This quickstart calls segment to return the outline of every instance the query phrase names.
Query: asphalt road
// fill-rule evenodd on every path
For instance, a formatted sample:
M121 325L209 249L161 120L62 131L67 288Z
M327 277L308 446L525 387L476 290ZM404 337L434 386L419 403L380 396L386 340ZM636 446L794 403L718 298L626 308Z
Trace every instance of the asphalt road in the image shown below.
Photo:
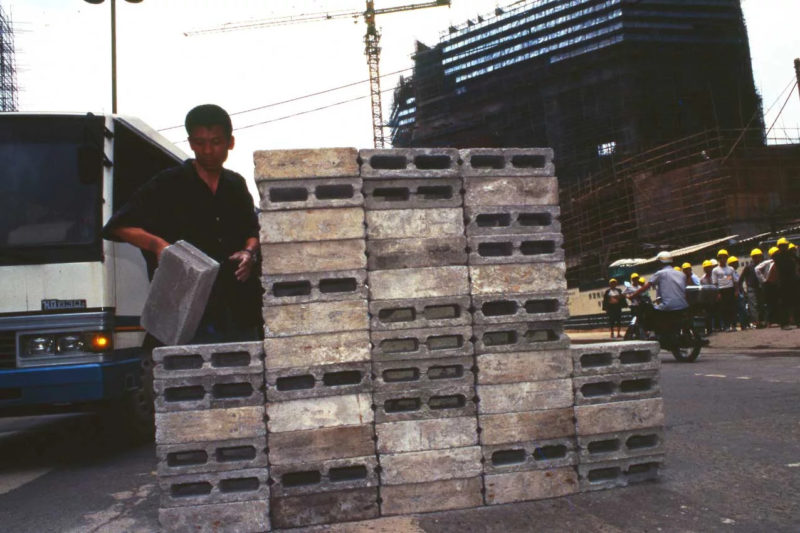
M667 460L659 481L613 490L581 494L565 498L406 517L382 519L356 525L315 528L320 531L422 532L623 531L731 531L800 531L800 349L709 348L695 364L677 364L663 351L661 384L667 412ZM152 445L133 447L115 441L86 417L60 417L43 420L22 419L0 420L0 530L4 532L149 532L158 530L154 451ZM789 332L800 338L800 331Z

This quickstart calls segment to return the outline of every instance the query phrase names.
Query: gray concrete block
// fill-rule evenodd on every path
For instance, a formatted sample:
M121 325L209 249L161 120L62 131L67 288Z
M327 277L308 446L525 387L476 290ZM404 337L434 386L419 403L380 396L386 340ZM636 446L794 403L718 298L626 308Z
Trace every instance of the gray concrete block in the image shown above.
M579 377L574 378L573 383L575 394L575 405L582 405L595 404L661 397L659 374L657 370L643 372L611 374Z
M382 361L373 361L372 366L375 375L374 386L375 391L403 391L411 388L428 389L434 390L438 386L458 384L469 385L474 383L475 376L473 369L475 363L472 356L461 356L463 357Z
M483 484L480 476L467 479L451 479L419 483L385 486L381 487L381 514L384 516L412 514L479 507L483 504L482 488Z
M222 441L200 442L156 446L157 470L159 476L165 476L209 472L221 472L225 471L267 467L267 442L265 436L246 439L235 439Z
M415 238L371 240L367 241L368 266L369 270L385 270L428 267L449 266L462 266L467 264L467 238L462 236L453 236L444 238L431 238L413 239Z
M356 362L277 369L266 371L267 385L266 397L268 402L278 402L290 400L372 392L372 370L370 361Z
M375 391L373 395L375 406L375 419L376 423L457 417L474 416L476 412L476 406L474 400L475 392L474 385L452 385L396 391Z
M266 371L290 368L356 362L371 361L369 332L365 330L357 331L339 332L287 337L269 338L264 339L264 347L266 355L265 366Z
M255 468L221 472L211 472L159 477L158 481L161 492L161 507L175 507L214 504L269 499L269 488L268 484L269 472L266 468Z
M468 275L468 266L450 266L442 267L373 271L368 273L368 282L370 289L370 300L406 299L457 296L469 294L470 287Z
M384 179L364 179L364 187L365 205L367 210L396 209L409 209L459 207L463 206L463 197L462 193L463 185L461 178L429 178L420 179L406 178Z
M467 176L554 176L555 169L553 162L553 148L469 148L460 150L460 155L462 162L462 175Z
M522 294L553 291L567 291L565 263L558 262L552 263L520 264L478 265L469 267L469 273L471 282L470 288L472 295L497 294Z
M366 211L367 239L412 239L458 237L464 235L463 209L458 208L414 209L398 209L371 211Z
M569 348L570 340L563 330L563 321L550 321L544 322L509 323L473 326L476 353L497 353L519 351L546 350L556 350Z
M650 455L660 455L665 453L664 428L659 427L594 435L586 435L577 437L580 464L617 460Z
M561 233L560 214L560 209L557 205L549 206L471 206L465 208L466 230L467 236L490 235L526 235L542 233Z
M459 155L458 150L450 148L395 148L393 149L363 149L359 151L359 157L361 161L361 178L400 178L455 177L459 176Z
M264 306L270 306L305 303L324 301L366 300L368 292L366 281L367 274L365 269L330 272L317 272L298 274L266 275L262 277L262 285L265 290L263 301Z
M559 262L564 261L563 239L560 233L539 233L523 235L481 235L468 238L469 260L469 265L493 264Z
M490 505L539 500L564 496L578 492L579 486L577 475L574 467L565 467L549 470L539 470L485 475L486 497L486 502Z
M429 359L472 355L474 351L471 339L473 332L471 326L457 326L453 327L428 328L403 330L375 331L370 333L373 360L380 361L417 359Z
M261 374L264 369L264 350L261 342L247 342L243 343L234 343L172 346L153 349L153 359L154 363L153 374L155 379L193 377L191 376L238 374Z
M566 291L551 291L529 294L485 294L472 296L473 317L475 325L510 323L508 322L551 321L567 320L569 313Z
M574 409L570 407L531 411L515 413L489 414L479 414L479 425L481 429L481 443L486 446L518 442L552 439L562 437L573 437L575 433Z
M370 323L370 330L375 331L445 327L472 325L472 316L470 312L470 297L466 295L436 298L381 300L369 301Z
M263 212L259 214L260 228L260 243L265 244L355 239L365 238L364 215L363 207L348 207L346 208L312 209L303 210Z
M482 450L485 474L551 469L569 466L574 466L578 463L577 445L574 437L563 437L554 439L529 441L496 445L483 445Z
M479 399L478 408L481 415L488 414L513 413L570 407L573 405L571 379L558 379L554 380L496 385L477 385L477 394Z
M331 208L364 206L364 199L362 192L362 178L348 178L300 179L293 180L263 181L258 182L258 188L261 200L260 207L262 211L280 211L306 209Z
M525 382L568 378L572 378L572 359L568 350L540 351L481 354L476 357L478 372L477 383L483 385Z
M308 399L294 400L267 404L266 409L268 417L268 422L267 426L270 433L277 432L309 430L330 427L368 424L373 421L372 398L369 393L347 395Z
M334 523L366 520L379 517L378 490L377 486L359 489L273 498L270 501L273 528L291 528Z
M154 406L156 413L210 409L220 409L238 407L264 405L264 374L227 374L225 375L210 375L181 378L155 379L153 383L155 397Z
M273 244L265 244L261 245L262 257L262 274L267 275L294 274L310 272L324 272L354 270L366 268L366 241L362 238L357 239L310 242L296 242Z
M460 448L479 445L477 421L476 416L461 417L393 422L376 424L377 450L379 455L434 450Z
M578 435L590 435L651 428L663 426L664 422L663 400L659 398L652 398L648 399L635 400L589 405L575 406L576 430Z
M465 207L488 206L555 206L559 205L558 188L558 180L554 177L467 177L465 181Z
M382 485L401 485L405 484L430 482L451 479L462 479L476 477L482 473L481 456L481 448L477 446L392 454L384 454L380 456L381 468L380 480Z
M186 241L178 241L163 250L142 311L140 322L143 328L165 345L178 345L185 344L193 338L199 325L219 269L220 264Z
M660 369L660 359L658 355L661 346L656 342L639 342L623 341L625 342L597 343L575 345L570 348L573 357L575 374L576 377L626 372L656 370Z
M578 464L579 485L582 492L607 489L626 486L636 483L657 479L664 462L664 455L653 455L605 462Z
M318 429L282 432L274 432L269 434L269 460L271 465L289 465L307 462L316 462L328 460L367 456L375 454L374 428L372 424L360 424L362 425L331 427Z
M333 459L318 461L308 461L296 464L274 465L270 467L270 476L274 482L270 488L271 497L279 497L306 494L314 494L378 486L378 461L374 452L368 456L340 459Z
M155 418L157 444L174 444L254 438L266 435L266 428L264 424L265 409L263 405L253 406L203 410L156 413Z
M369 320L366 300L351 300L349 301L318 302L268 307L263 309L266 337L280 337L349 331L364 330L368 328Z
M359 176L358 153L355 148L322 148L320 149L300 149L255 151L253 156L255 165L254 176L257 183L267 180L332 177L355 177Z
M158 509L159 522L164 532L171 533L256 533L270 530L269 511L269 500L254 500L250 501L183 507Z

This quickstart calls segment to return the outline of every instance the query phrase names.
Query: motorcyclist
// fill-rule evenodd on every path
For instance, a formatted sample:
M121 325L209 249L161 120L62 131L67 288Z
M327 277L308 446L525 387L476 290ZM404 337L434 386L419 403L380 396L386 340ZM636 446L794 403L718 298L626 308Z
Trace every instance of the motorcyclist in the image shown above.
M687 278L683 272L674 270L672 266L672 255L666 251L662 251L657 255L657 259L661 266L659 270L651 276L650 280L631 295L631 297L637 297L652 286L656 287L657 298L654 308L657 312L656 319L656 325L658 329L678 323L689 306L686 297L686 290Z

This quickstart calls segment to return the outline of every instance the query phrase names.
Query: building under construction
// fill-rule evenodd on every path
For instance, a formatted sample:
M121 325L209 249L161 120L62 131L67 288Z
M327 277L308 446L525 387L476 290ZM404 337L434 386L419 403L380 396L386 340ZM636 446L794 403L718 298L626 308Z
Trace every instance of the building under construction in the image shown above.
M562 215L570 284L592 281L604 275L607 264L623 255L646 255L649 246L687 245L736 226L743 233L783 222L789 214L784 207L800 182L800 153L765 147L761 103L754 86L747 33L739 0L529 0L448 29L433 48L418 43L413 77L402 80L396 89L391 122L394 146L553 146L562 190ZM755 179L773 171L784 188L754 195ZM767 206L770 213L751 220L752 210Z
M10 19L0 5L0 111L14 111L18 110L18 92L16 80L16 68L13 30Z

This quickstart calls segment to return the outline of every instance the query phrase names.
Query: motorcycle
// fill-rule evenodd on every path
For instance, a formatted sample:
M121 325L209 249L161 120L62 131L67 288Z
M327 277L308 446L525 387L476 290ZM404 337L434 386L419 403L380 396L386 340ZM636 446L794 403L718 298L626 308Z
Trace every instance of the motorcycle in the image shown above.
M625 333L624 340L657 340L662 348L672 353L673 357L680 362L693 362L698 359L701 349L706 343L699 332L694 326L694 315L688 310L680 313L670 314L661 313L655 310L652 304L644 302L639 305L639 311L632 319ZM648 335L648 331L654 332L652 337Z

